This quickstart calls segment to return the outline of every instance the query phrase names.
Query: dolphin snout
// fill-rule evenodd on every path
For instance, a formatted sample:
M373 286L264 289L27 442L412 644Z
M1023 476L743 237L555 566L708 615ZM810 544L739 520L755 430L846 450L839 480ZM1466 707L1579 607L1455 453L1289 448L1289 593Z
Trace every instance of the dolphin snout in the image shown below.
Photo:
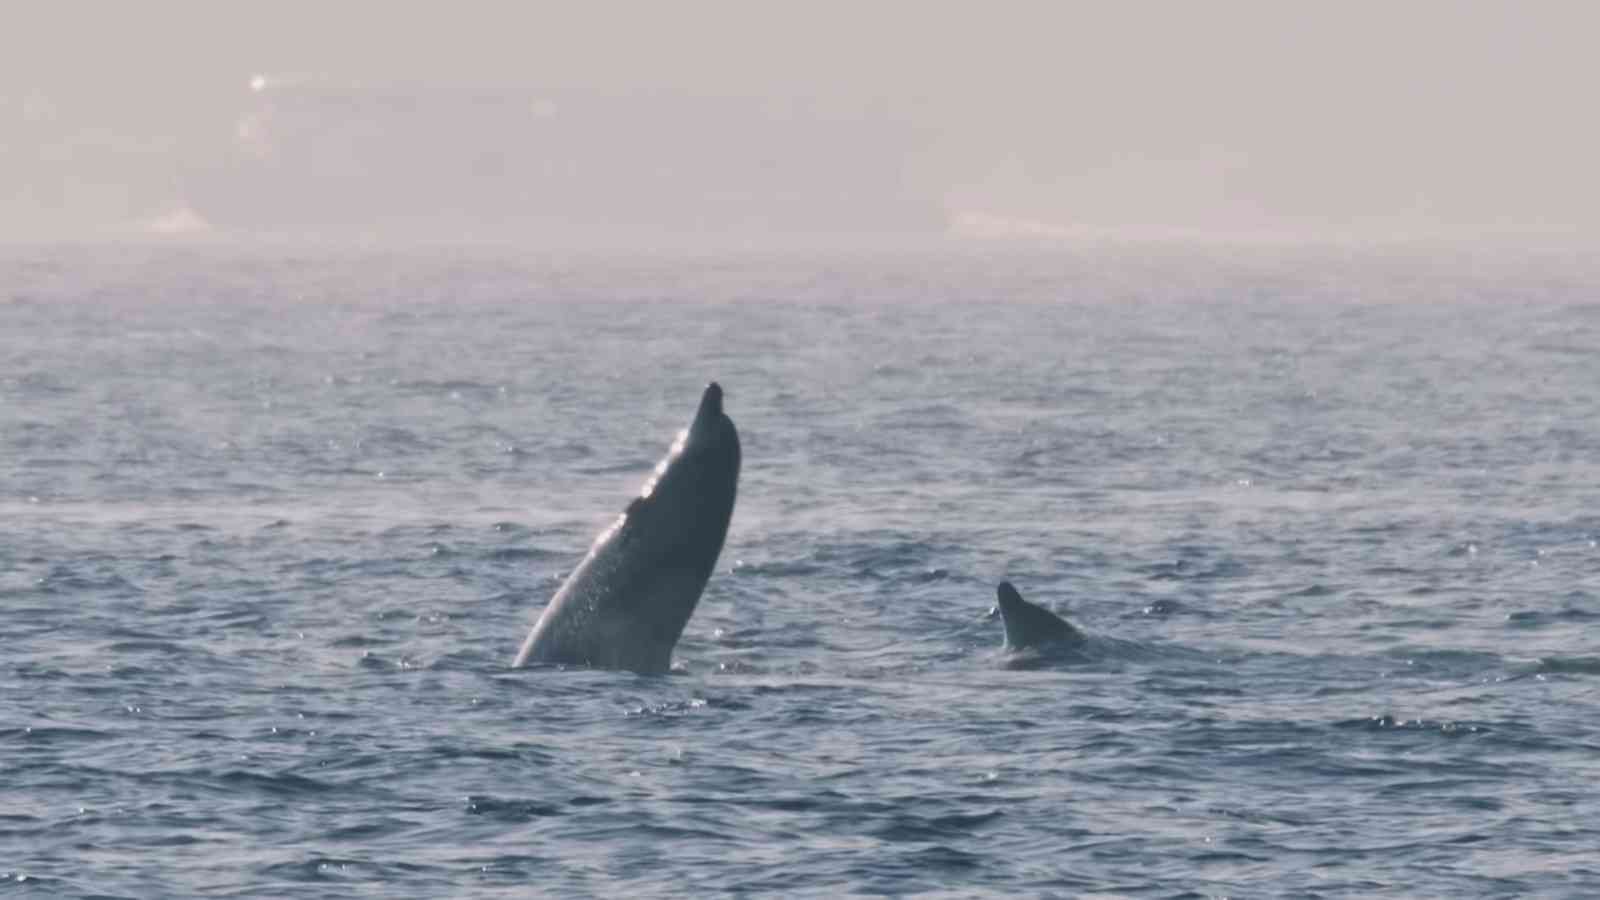
M709 415L717 415L722 413L723 391L719 384L713 381L705 388L697 417Z

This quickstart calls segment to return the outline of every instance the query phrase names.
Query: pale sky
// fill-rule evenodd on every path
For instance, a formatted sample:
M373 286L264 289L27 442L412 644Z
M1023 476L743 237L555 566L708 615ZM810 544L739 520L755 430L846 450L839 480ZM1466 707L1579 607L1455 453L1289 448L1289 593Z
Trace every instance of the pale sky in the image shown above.
M537 164L546 131L493 137L449 113L451 92L479 92L530 108L543 96L713 98L800 105L828 119L865 123L791 138L800 157L841 154L817 165L818 177L881 178L881 169L854 171L839 141L859 140L863 159L892 145L904 192L946 217L977 216L1074 228L1267 234L1411 234L1435 231L1600 232L1600 118L1592 113L1600 80L1600 4L1577 2L970 2L378 3L24 3L11 8L0 44L0 234L24 237L119 227L188 209L202 219L254 216L250 182L275 165L271 200L279 220L322 216L325 189L349 192L339 210L382 222L402 209L394 184L418 186L413 220L457 195L456 217L504 218L537 192L518 167ZM256 75L341 92L339 102L283 100L270 121L249 86ZM370 107L415 94L438 121L437 133L396 135ZM700 139L716 168L739 152L720 136L721 113L697 120L668 153L689 154ZM502 200L480 207L485 142L515 140L513 158L489 160ZM618 146L608 165L631 168L648 146ZM427 153L373 151L384 143L428 143ZM474 182L456 185L456 164L477 166ZM343 103L365 109L341 124Z

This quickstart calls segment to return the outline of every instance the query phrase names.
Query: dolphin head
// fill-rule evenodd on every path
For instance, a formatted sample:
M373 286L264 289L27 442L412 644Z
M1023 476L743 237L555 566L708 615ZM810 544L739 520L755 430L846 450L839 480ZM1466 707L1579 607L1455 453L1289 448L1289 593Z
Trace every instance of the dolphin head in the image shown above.
M707 443L712 442L730 442L736 452L738 448L738 438L732 422L723 410L723 391L719 384L713 381L705 389L695 416L687 432L687 441Z
M1046 646L1067 646L1083 643L1084 637L1079 630L1050 611L1023 599L1013 585L1003 580L997 587L998 609L1003 622L1005 637L1005 648L1013 651Z
M718 481L727 481L730 494L736 482L741 462L741 448L737 431L732 421L723 411L723 391L718 383L712 382L705 388L694 419L681 437L667 461L669 468L682 463L701 473L701 477L711 477Z
M704 559L707 576L722 545L735 498L742 453L736 427L723 410L723 391L715 381L706 386L693 421L679 435L625 514L635 529L648 527L655 522L675 522L680 524L657 533L657 540L672 545L692 543L697 546L676 548L690 551L684 558ZM682 527L687 523L694 523L694 528Z

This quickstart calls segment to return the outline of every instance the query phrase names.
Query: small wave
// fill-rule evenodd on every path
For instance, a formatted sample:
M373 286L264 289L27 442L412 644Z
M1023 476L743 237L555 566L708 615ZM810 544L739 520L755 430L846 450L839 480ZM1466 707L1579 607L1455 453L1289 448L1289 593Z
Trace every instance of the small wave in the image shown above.
M367 880L370 876L367 864L362 860L320 856L304 860L271 864L257 870L261 875L293 882L315 882Z
M115 736L109 733L87 728L64 726L25 726L18 728L0 729L0 740L12 740L49 743L89 743L109 739Z
M1343 720L1332 723L1335 729L1377 732L1395 732L1426 733L1455 738L1464 737L1489 733L1491 729L1485 724L1467 721L1432 721L1421 719L1408 719L1387 714L1382 714L1364 718Z
M240 770L230 770L216 777L217 782L229 790L240 790L282 797L303 796L323 796L333 792L334 786L317 780L289 773L270 775Z
M942 871L964 871L982 868L984 858L979 855L944 845L935 845L912 853L908 861L918 868L924 867Z
M144 594L144 590L132 582L118 575L100 578L57 571L37 581L36 590L41 593L52 594L66 593L70 594L107 592L119 596L135 596Z
M1195 572L1192 576L1195 580L1218 580L1240 578L1250 573L1249 567L1236 559L1224 558L1217 561L1211 566Z
M393 386L401 390L424 394L445 395L468 393L500 393L500 386L467 379L433 380L422 380L395 382Z
M1206 610L1196 608L1176 598L1158 598L1136 611L1125 614L1124 618L1152 617L1159 618L1167 618L1175 616L1194 616L1208 619L1214 617L1212 613Z
M338 638L331 642L330 646L337 648L365 648L389 646L397 642L391 639L378 638L365 634L356 634Z
M741 576L780 578L793 577L805 577L821 572L821 567L804 561L795 560L758 563L748 563L742 560L736 560L731 567L732 572Z
M520 799L503 799L485 795L471 795L466 798L466 812L470 815L481 816L494 821L510 823L526 822L535 819L562 815L566 811L557 804L540 801Z
M1171 562L1163 562L1147 565L1141 570L1152 580L1178 580L1188 577L1192 574L1192 568L1187 561L1181 559Z
M1589 357L1596 352L1591 345L1575 344L1535 343L1528 346L1529 351L1565 356L1574 356Z
M900 842L909 841L934 841L969 834L1002 817L1004 813L998 809L970 814L952 814L940 816L925 817L910 815L897 815L889 822L877 829L876 835L885 840Z
M152 653L170 655L184 655L190 653L190 649L178 644L166 641L122 641L111 644L104 648L107 653Z
M1398 658L1406 668L1404 673L1418 675L1464 675L1501 667L1504 661L1501 655L1479 651L1421 648L1410 645L1386 649L1381 655L1390 658Z
M71 888L80 888L84 887L56 878L42 876L20 869L15 871L0 870L0 893L8 893L13 890L24 891L26 896L53 897L66 896L72 892ZM97 893L92 896L105 896Z
M366 451L380 450L389 451L420 452L433 449L433 443L409 429L391 426L377 426L369 429L359 441L359 445Z
M221 628L249 631L258 631L266 626L269 618L254 608L238 608L207 614L199 617L201 621L212 623Z
M1555 624L1578 622L1588 622L1600 617L1587 610L1570 608L1556 611L1521 610L1508 613L1505 618L1508 628L1533 629Z
M1263 863L1271 861L1270 857L1254 855L1238 851L1230 851L1214 850L1199 852L1188 857L1189 861L1202 865L1222 863Z
M568 554L532 547L508 547L493 549L482 554L483 558L495 562L503 563L522 562L537 560L545 560L559 557L565 558Z
M824 789L811 794L777 797L762 797L739 801L744 805L780 812L826 812L850 801L849 796L830 789ZM721 798L713 798L707 802L723 802Z
M690 715L708 706L709 701L699 698L692 698L688 700L674 701L665 701L648 704L638 704L625 710L624 715L629 717L638 716L645 716L674 718Z
M54 375L36 372L26 374L12 381L23 397L33 396L53 398L65 397L76 393L76 388L64 382Z
M1547 672L1569 674L1600 675L1600 657L1589 656L1587 657L1548 657L1540 658L1538 662L1541 670Z
M379 819L358 824L333 829L324 833L325 840L341 842L365 842L408 831L417 827L419 823L392 817L384 817Z

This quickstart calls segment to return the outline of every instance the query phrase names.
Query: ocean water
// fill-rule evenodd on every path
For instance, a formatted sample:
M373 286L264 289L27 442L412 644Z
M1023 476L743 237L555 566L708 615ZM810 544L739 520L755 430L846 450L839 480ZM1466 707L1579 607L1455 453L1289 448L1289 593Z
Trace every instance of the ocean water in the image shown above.
M1041 896L1596 896L1600 881L1600 268L1582 255L1459 248L1283 249L1107 245L699 254L555 254L511 248L79 247L5 249L0 264L0 897L1007 894ZM714 378L742 435L745 462L729 540L667 676L507 668L541 606L644 480ZM1109 652L1025 671L1007 666L990 608L1001 577L1103 641Z

